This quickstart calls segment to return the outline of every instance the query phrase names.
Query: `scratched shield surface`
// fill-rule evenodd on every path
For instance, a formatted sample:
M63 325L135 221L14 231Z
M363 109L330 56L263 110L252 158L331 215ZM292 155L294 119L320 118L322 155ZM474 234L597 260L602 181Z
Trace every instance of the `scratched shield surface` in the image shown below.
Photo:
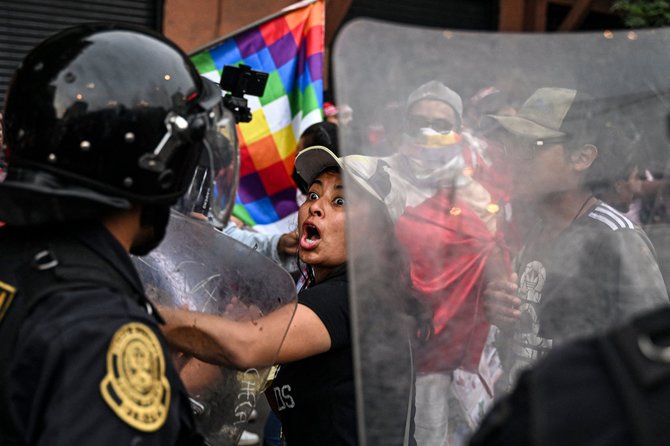
M294 283L290 275L271 260L246 246L224 235L205 222L185 217L173 210L165 238L159 247L146 256L133 258L149 298L163 305L214 314L234 320L253 320L286 305L295 307L297 303ZM174 357L182 380L188 390L197 423L211 445L216 446L236 445L241 434L271 372L270 368L239 370L204 363L193 358ZM284 337L277 337L277 353ZM291 319L287 316L285 323L287 330Z
M495 399L508 392L521 370L532 366L550 350L577 337L597 333L659 303L666 290L657 272L670 281L670 202L664 193L638 191L628 206L608 192L637 188L636 182L651 186L668 177L668 116L670 109L670 31L665 29L540 34L490 33L424 28L370 20L354 20L340 30L332 53L336 104L351 106L354 120L340 125L340 147L344 155L365 155L348 159L355 175L346 175L348 247L360 441L362 445L398 444L399 426L415 423L418 444L464 444ZM585 196L570 207L567 216L546 217L578 170L586 168L585 158L545 158L566 149L591 156L592 144L598 148L598 157L588 168L589 185L605 204ZM487 313L483 291L493 278L511 279L517 274L520 319L506 322L493 309ZM535 233L559 218L571 220L582 214L575 236L552 245ZM633 222L644 228L653 244L658 267L647 247L613 249L633 232ZM552 132L545 130L557 123L570 130ZM565 113L564 105L572 104L580 114ZM527 123L533 119L546 127L541 131ZM514 115L528 120L516 127ZM608 233L618 240L605 243Z

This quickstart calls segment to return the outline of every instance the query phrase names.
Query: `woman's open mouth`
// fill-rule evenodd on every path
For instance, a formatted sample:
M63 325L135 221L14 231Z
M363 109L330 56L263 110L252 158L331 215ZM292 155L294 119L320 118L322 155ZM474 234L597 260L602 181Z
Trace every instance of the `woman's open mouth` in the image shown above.
M318 228L314 225L307 223L306 222L303 226L302 236L300 240L300 245L302 249L310 250L315 248L321 240L321 236Z

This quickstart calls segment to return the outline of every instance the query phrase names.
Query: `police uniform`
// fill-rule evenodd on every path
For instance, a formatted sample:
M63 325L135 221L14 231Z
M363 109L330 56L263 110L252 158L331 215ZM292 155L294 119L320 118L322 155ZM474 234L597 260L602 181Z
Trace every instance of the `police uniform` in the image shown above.
M220 137L223 108L220 87L203 80L186 54L165 37L148 30L124 25L98 23L69 27L42 42L29 52L14 75L6 96L4 157L8 166L6 178L0 183L0 239L0 402L0 445L150 445L202 444L195 426L188 397L174 368L158 326L160 319L145 297L142 285L116 230L111 233L102 221L129 222L130 253L144 255L159 243L166 230L171 207L186 194L206 147L215 159L235 159L234 148Z
M541 446L580 445L621 446L651 446L665 443L670 435L670 425L667 421L670 414L670 351L669 346L670 308L665 307L647 313L622 326L603 334L578 340L555 349L531 369L522 373L514 390L499 401L484 419L478 431L469 442L470 446L536 445Z
M2 298L2 318L0 322L0 369L2 373L2 408L5 413L0 419L0 444L100 445L111 444L166 445L199 444L187 395L173 366L158 327L160 318L144 295L143 288L129 257L121 246L100 223L90 223L57 228L44 228L44 232L57 232L56 236L36 238L34 230L5 227L0 230L0 242L4 259L0 266L0 286Z

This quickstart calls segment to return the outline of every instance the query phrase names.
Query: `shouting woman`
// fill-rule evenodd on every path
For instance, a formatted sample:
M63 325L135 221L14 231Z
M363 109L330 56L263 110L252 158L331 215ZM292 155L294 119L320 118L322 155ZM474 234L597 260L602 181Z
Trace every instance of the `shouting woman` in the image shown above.
M359 206L354 213L349 211L352 218L376 219L381 226L390 221L379 195L355 166L344 158L339 158L325 147L317 146L301 151L296 160L296 171L308 186L306 201L301 205L298 216L299 258L307 266L308 278L299 295L299 303L278 354L276 350L277 340L284 336L286 316L295 309L289 305L252 321L234 321L214 315L166 308L160 308L166 322L164 331L172 347L207 362L232 366L240 369L267 366L274 361L280 364L279 372L265 394L282 423L283 434L289 446L322 444L358 445L357 421L370 422L363 414L368 403L355 395L350 302L347 268L347 243L344 211L348 207L341 170L345 169L355 180L348 192L364 195L373 206ZM393 370L401 370L400 374L393 373L393 388L384 404L391 404L394 408L378 426L390 437L386 444L413 445L413 376L410 335L414 327L407 322L405 331L395 326L393 332L401 334L399 353L393 352L392 357L376 358L367 373L378 373L377 383L384 386L386 381L384 361L393 362ZM391 312L405 314L398 302L405 304L412 292L396 293L401 288L394 285L385 290L370 290L372 302L383 303ZM383 250L370 255L393 255L391 251L396 243L372 243ZM375 264L372 259L360 259L362 264ZM405 323L412 318L400 316L397 320ZM365 332L365 336L381 334Z

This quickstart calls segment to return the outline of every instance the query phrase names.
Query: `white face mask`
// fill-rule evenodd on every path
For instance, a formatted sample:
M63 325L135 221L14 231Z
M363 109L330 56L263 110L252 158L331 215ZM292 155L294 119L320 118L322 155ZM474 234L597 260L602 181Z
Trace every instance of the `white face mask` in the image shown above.
M462 186L471 180L462 174L465 164L462 151L466 148L462 142L462 135L454 132L440 133L427 127L417 136L412 136L403 133L403 143L401 151L406 157L411 174L417 184L429 187L454 186Z
M413 160L419 163L427 162L435 166L435 164L445 164L461 154L463 147L461 143L462 138L461 134L453 132L441 133L429 128L424 128L419 135L415 135L403 134L401 151Z

